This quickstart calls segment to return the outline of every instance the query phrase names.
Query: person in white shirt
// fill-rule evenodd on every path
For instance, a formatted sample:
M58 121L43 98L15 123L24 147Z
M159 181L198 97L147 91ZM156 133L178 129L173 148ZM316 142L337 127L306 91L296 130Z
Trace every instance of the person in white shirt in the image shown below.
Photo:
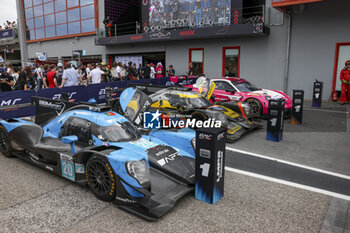
M88 64L86 70L86 75L89 76L92 69L92 65L90 64Z
M37 89L41 89L42 88L43 80L43 64L40 64L38 68L35 71L37 79Z
M155 70L154 65L153 63L149 64L152 66L150 66L151 70L150 77L151 79L155 79L155 74L156 74Z
M122 65L120 61L119 63L118 63L116 68L112 69L112 75L113 81L122 81L122 70L121 65Z
M62 82L59 88L73 86L77 86L78 84L78 79L83 85L87 86L88 85L84 83L82 79L79 75L77 71L75 69L71 64L68 64L67 67L68 68L64 70L62 78Z
M89 83L96 84L101 83L102 74L103 75L106 73L100 69L100 66L98 66L90 72L90 76L88 76Z

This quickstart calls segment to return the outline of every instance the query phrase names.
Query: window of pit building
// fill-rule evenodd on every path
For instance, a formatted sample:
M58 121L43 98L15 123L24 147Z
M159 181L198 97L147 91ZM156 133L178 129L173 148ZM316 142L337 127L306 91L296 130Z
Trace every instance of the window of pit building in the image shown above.
M24 10L23 8L26 34L25 32L27 42L33 42L45 40L49 40L88 35L92 35L96 33L97 21L97 0L23 0Z
M239 77L240 73L240 47L223 47L223 51L222 68L222 76L225 77Z
M194 75L200 75L204 74L204 49L202 48L192 48L190 49L189 50L189 63L193 63L192 64L194 68Z

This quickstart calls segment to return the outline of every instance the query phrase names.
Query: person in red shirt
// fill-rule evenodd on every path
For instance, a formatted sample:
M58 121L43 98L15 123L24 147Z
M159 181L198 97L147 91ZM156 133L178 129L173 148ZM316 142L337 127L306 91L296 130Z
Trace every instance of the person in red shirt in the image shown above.
M349 60L345 62L345 67L341 72L340 77L341 83L342 81L341 88L341 103L342 105L346 103L345 102L349 103L350 101L350 60Z
M51 65L50 67L50 71L46 74L46 80L45 80L48 85L49 88L53 88L58 87L57 78L57 74L56 67L55 65Z
M164 76L164 68L161 62L159 62L157 63L156 72L156 79L158 79Z

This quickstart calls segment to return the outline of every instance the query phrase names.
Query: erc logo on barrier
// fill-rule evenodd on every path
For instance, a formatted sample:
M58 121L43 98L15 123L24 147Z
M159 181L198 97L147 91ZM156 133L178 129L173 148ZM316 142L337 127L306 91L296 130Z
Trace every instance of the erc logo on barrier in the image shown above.
M182 128L186 127L191 128L221 128L222 126L222 122L214 119L210 118L204 121L189 117L180 115L170 116L166 114L159 113L159 109L155 112L144 112L143 117L143 122L144 120L143 126L145 129L149 129L172 128Z
M17 98L15 99L1 100L0 105L1 106L7 106L14 105L23 100L21 99L23 98Z

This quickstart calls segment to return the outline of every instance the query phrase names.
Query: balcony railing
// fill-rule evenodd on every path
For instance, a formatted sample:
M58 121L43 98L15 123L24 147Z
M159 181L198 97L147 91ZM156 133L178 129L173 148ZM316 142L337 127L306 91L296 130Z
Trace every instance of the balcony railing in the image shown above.
M0 45L5 45L14 44L18 43L18 29L16 26L15 28L3 30L0 31Z
M164 33L175 30L194 29L200 29L233 25L252 24L264 24L265 20L265 5L256 6L243 8L231 9L230 13L225 14L226 10L219 18L217 14L208 14L202 13L200 18L190 15L180 17L176 20L169 20L155 19L150 22L148 21L134 22L119 24L113 24L111 26L97 32L97 37L113 37L125 35L145 34L155 33L159 32Z

